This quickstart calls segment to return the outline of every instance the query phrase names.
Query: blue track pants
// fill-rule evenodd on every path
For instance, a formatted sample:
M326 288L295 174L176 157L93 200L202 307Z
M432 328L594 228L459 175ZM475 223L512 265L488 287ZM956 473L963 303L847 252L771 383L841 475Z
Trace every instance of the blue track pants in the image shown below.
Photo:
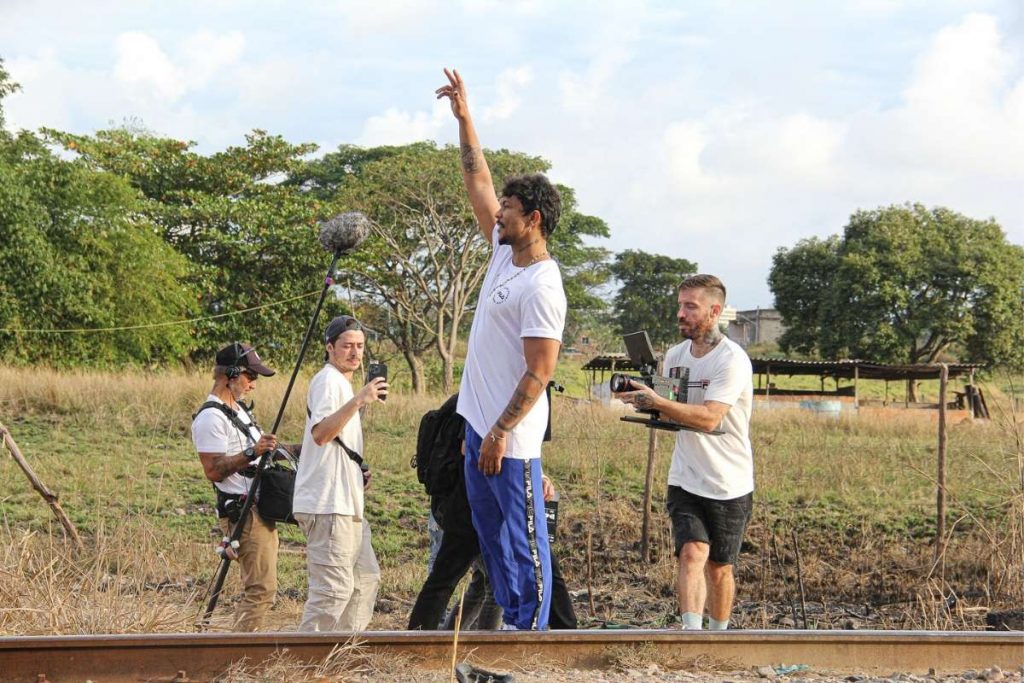
M547 629L551 600L552 578L549 543L545 519L540 459L523 460L504 458L501 463L501 470L497 475L486 476L477 469L482 438L467 423L465 445L465 481L474 526L478 534L482 555L497 603L503 608L505 624L513 624L521 630Z

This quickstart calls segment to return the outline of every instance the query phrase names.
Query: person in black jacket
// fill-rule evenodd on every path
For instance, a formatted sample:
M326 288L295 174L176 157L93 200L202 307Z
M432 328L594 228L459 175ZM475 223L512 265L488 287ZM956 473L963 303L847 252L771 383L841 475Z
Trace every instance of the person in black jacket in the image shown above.
M474 568L474 577L466 594L461 628L476 630L494 629L500 627L501 609L496 606L481 563L479 542L472 521L462 468L457 467L458 476L454 489L446 496L432 496L431 509L443 531L442 542L429 575L420 591L410 616L408 629L434 630L440 626L450 599L459 582L470 568ZM554 555L552 553L552 604L549 624L552 629L576 629L577 621L570 596ZM549 479L543 478L545 501L554 496L554 489ZM455 613L454 609L442 627L453 628Z

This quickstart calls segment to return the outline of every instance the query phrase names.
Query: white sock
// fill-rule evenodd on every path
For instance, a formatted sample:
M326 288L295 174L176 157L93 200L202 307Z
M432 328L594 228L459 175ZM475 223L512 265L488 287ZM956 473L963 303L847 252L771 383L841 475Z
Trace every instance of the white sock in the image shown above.
M702 615L691 612L684 612L681 616L682 628L685 630L702 630Z
M709 617L709 630L727 630L729 622L728 618L722 621L719 621L712 617Z

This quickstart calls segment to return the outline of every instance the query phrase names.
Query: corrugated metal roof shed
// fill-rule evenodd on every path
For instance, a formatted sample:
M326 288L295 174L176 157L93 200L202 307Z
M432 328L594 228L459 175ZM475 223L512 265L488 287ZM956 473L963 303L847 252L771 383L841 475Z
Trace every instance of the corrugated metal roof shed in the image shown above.
M755 374L784 375L806 375L844 379L911 380L938 379L940 374L940 364L891 364L860 360L816 361L775 358L751 358L753 369ZM949 379L964 376L969 376L985 366L979 364L948 363Z

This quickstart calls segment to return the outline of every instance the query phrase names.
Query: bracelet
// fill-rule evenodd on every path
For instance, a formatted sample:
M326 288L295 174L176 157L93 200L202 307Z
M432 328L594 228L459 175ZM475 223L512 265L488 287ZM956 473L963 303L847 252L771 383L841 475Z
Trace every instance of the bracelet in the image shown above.
M493 430L492 430L488 432L488 436L490 437L493 442L502 441L506 440L504 436L495 436Z

